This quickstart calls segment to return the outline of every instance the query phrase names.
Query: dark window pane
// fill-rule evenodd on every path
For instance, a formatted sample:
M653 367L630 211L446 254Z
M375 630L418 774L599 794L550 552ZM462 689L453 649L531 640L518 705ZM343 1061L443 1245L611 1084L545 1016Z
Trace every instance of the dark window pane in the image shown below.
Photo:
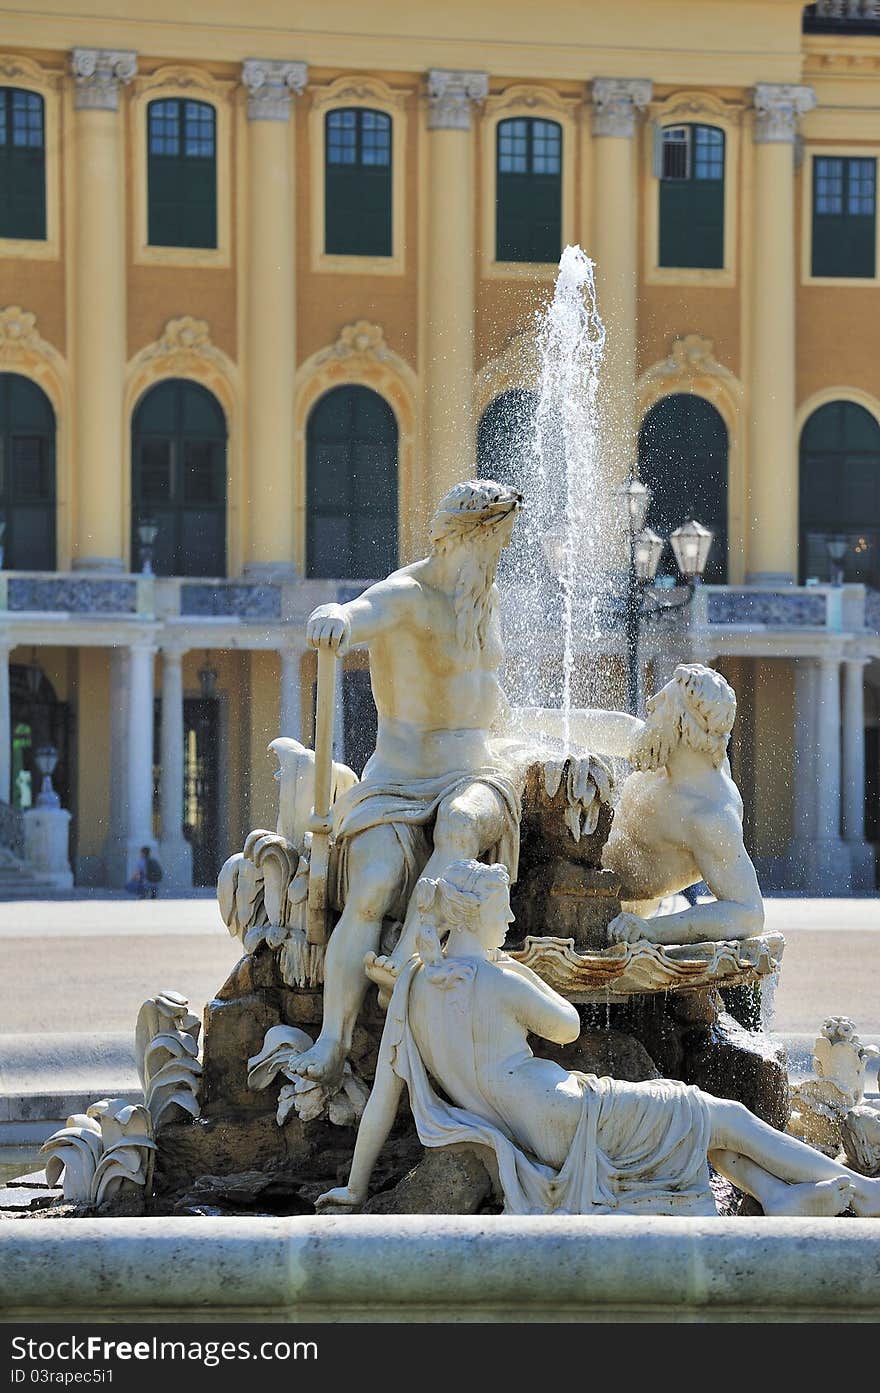
M333 110L326 116L325 205L325 252L334 255L389 256L392 252L392 191L391 118L385 113L361 108Z
M0 237L30 240L45 240L46 234L44 101L39 94L16 88L0 88L0 112L2 116L0 127Z
M51 405L38 385L17 374L0 373L0 505L6 524L3 542L5 567L10 569L53 570L56 564L55 545L55 419Z
M312 410L307 427L307 575L372 580L397 567L397 423L388 403L367 388L345 386L325 394Z
M47 455L45 439L38 437L12 436L11 441L11 487L15 501L50 500L54 491L53 469Z
M813 205L811 270L815 277L874 278L876 265L876 161L872 159L815 157L813 163Z
M180 517L180 544L182 556L186 558L186 571L177 573L193 576L222 576L225 572L225 511L209 510L200 511L190 508L182 509Z
M639 470L641 478L653 492L647 522L658 533L667 536L691 515L714 533L704 580L714 583L726 583L727 553L728 439L725 424L716 409L702 398L689 394L674 394L661 400L647 413L639 432ZM677 574L674 560L668 547L660 567L669 574Z
M154 549L153 569L159 575L220 576L225 575L226 491L226 456L225 421L219 404L209 391L185 379L173 379L150 390L139 404L132 426L133 494L131 553L133 566L139 566L140 548L136 524L147 516L155 520L159 530ZM142 430L145 421L151 427L148 435Z
M880 587L880 426L868 411L851 401L831 402L815 411L803 427L800 444L800 518L801 533L800 578L831 579L827 542L830 538L843 537L848 544L843 563L844 579Z
M55 553L55 507L19 505L14 508L12 517L6 527L10 534L4 564L10 569L33 570L54 570L56 562Z
M209 248L217 246L216 175L216 114L211 104L177 99L152 102L148 110L148 240L151 245Z
M496 260L531 262L557 262L561 251L561 226L562 182L561 173L562 131L558 123L529 118L518 118L498 123L497 132L496 219Z
M145 503L167 502L171 499L173 484L173 442L166 440L146 439L141 442L136 499Z
M689 175L689 152L690 144L688 127L673 127L664 129L662 136L663 157L662 166L662 176L663 180L686 179Z
M724 174L725 142L724 133L718 128L696 125L667 128L663 132L663 171L659 186L659 265L665 267L690 268L721 268L724 264Z
M183 488L184 502L195 503L222 504L225 496L225 465L223 448L213 441L185 441L183 443Z

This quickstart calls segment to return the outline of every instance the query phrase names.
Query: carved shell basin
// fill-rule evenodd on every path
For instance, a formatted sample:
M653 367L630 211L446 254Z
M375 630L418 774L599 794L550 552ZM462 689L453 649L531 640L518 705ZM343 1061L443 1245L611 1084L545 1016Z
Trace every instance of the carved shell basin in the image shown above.
M785 945L782 934L769 934L737 941L708 942L684 945L659 945L645 941L615 944L601 951L578 953L571 938L528 936L520 949L509 955L532 969L548 984L569 1000L584 1003L599 1002L657 991L736 986L758 982L777 971Z

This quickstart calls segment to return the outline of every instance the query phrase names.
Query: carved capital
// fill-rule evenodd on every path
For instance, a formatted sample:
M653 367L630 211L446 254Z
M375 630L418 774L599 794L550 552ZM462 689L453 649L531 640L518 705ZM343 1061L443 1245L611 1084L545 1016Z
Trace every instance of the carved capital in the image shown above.
M593 132L594 136L631 137L635 134L637 113L645 109L652 99L653 85L650 79L595 78L592 83L593 115Z
M433 69L428 72L428 129L443 129L469 130L471 126L471 108L474 103L484 101L488 95L489 83L488 73Z
M308 71L306 62L296 61L287 62L255 59L246 59L242 67L242 82L248 93L248 120L268 120L286 122L289 118L291 92L299 96L305 90Z
M810 86L793 85L757 84L754 89L753 102L755 113L754 139L756 143L794 143L797 134L799 117L816 107L816 94Z
M116 111L118 107L118 93L121 82L127 84L135 77L137 70L137 52L125 50L105 50L74 48L71 52L71 72L74 78L74 109L84 109Z

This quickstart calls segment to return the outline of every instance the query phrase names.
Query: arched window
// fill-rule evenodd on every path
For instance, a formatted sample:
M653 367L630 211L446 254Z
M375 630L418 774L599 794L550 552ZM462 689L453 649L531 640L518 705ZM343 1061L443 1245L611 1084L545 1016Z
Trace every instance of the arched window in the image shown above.
M212 104L188 99L166 98L150 102L147 111L148 186L148 241L150 245L189 248L217 248L216 143L216 114Z
M398 566L398 426L390 405L375 392L362 386L346 385L329 390L313 407L307 422L307 576L374 580L383 577Z
M724 214L725 136L720 128L698 124L684 124L664 127L658 132L657 171L659 178L659 266L664 267L691 268L720 268L724 266Z
M45 150L45 118L43 98L37 93L15 87L1 87L0 92L0 237L12 239L46 240Z
M0 511L6 524L3 538L4 568L36 571L56 569L56 517L55 418L51 404L41 388L24 376L12 373L0 374Z
M224 414L215 397L202 386L184 379L170 379L148 390L135 411L132 426L132 568L138 569L140 549L137 526L148 519L156 523L158 531L153 552L153 568L159 575L224 576L226 572L226 424Z
M653 492L647 523L664 538L689 517L694 517L713 532L714 537L704 578L708 583L727 583L727 530L728 438L726 426L718 411L705 399L690 393L679 393L662 398L646 414L639 433L639 469L642 480ZM671 548L666 547L661 564L661 573L677 574Z
M496 261L557 263L561 253L562 185L562 129L559 123L542 119L518 117L499 122L497 129L496 175Z
M880 587L880 425L864 407L841 399L818 408L805 423L800 440L800 580L813 576L823 581L832 578L827 543L830 537L845 537L848 546L842 562L845 579Z
M383 112L364 108L342 108L328 112L325 119L325 252L331 254L391 257L392 253L392 125L390 116Z

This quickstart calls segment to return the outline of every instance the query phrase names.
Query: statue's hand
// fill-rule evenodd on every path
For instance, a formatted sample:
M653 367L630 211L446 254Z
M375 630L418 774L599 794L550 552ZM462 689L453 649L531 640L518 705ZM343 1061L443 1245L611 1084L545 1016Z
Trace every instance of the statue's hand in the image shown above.
M319 1213L353 1213L361 1208L365 1198L350 1187L337 1187L319 1196L315 1202L315 1210Z
M623 911L611 921L608 927L609 942L613 943L617 942L634 943L641 941L654 942L654 937L650 922L628 911Z
M317 607L309 616L306 627L306 638L308 643L315 648L326 648L342 656L349 645L351 637L351 623L342 606L334 602Z

